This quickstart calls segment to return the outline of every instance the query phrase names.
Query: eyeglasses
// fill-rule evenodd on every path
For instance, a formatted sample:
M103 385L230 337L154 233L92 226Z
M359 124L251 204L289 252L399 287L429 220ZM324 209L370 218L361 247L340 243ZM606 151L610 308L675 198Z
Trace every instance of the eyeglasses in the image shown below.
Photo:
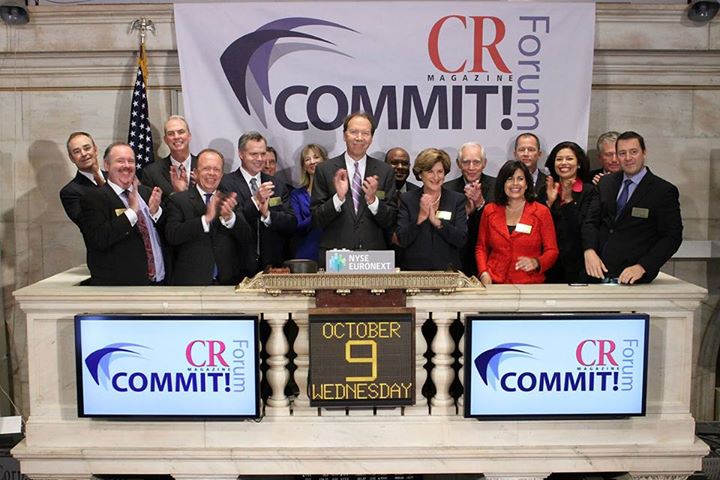
M361 130L351 129L347 131L350 136L356 137L358 136L364 138L371 137L372 133L368 130Z
M474 167L479 167L483 165L483 161L479 160L463 160L460 162L462 166L467 167L471 166Z

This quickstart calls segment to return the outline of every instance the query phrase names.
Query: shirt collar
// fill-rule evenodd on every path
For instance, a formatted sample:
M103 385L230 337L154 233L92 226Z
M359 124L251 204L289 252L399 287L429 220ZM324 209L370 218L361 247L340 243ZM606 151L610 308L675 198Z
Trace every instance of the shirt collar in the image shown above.
M216 192L206 192L197 184L196 183L196 188L202 198L204 199L206 194L213 194Z
M93 174L91 173L80 170L77 171L83 176L90 180L93 184L97 185L97 183Z
M170 155L171 164L176 166L176 167L182 164L188 172L190 170L191 164L191 155L187 155L189 156L182 162L180 162L176 160Z
M628 175L624 173L623 176L623 182L628 179L632 181L635 185L639 184L646 174L647 172L647 167L643 166L641 170L636 174L632 176L628 176Z
M360 169L361 174L364 174L367 162L367 155L365 155L357 162L351 157L345 152L344 156L346 167L349 172L354 173L354 167L355 163L358 163L358 166Z
M120 186L116 184L109 180L107 180L107 184L112 188L115 193L119 196L126 190L131 193L134 189L134 185L130 185L127 189Z
M250 182L252 178L256 178L258 185L259 186L261 182L261 172L259 172L255 175L254 176L251 174L241 166L239 168L242 175L248 185L250 185Z

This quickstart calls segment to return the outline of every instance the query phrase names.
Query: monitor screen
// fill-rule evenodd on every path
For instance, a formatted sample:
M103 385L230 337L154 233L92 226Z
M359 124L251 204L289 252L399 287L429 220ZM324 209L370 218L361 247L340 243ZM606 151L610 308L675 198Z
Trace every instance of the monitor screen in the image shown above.
M483 418L585 417L617 417L645 415L648 328L649 318L646 314L540 314L536 315L466 315L465 358L465 416Z
M79 417L242 417L253 418L259 416L259 393L257 316L149 315L76 315L75 320L75 331L78 413Z

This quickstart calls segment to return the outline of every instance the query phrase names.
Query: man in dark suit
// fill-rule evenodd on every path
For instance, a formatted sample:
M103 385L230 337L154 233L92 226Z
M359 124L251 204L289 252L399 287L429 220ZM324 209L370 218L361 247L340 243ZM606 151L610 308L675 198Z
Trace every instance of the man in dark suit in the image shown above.
M67 215L75 224L79 226L79 219L81 211L80 200L87 192L105 184L105 178L100 168L97 156L98 152L96 145L90 134L83 132L74 132L68 138L66 145L70 159L77 168L76 176L60 190L60 199Z
M273 177L261 172L265 164L266 139L258 132L247 132L241 136L238 142L238 149L241 165L237 170L223 177L219 189L225 193L236 193L238 205L251 229L250 247L241 252L242 275L251 276L268 266L280 267L285 259L286 241L295 231L297 222L289 201L289 192L284 182L279 182Z
M175 115L169 117L164 126L164 141L170 150L170 154L166 157L156 160L141 171L142 183L151 188L158 186L162 191L163 205L172 193L187 190L190 185L194 183L191 172L196 168L198 158L190 153L190 143L192 136L188 125L183 116Z
M621 167L616 154L616 142L620 132L610 131L602 134L598 137L596 144L597 153L601 168L590 171L589 177L596 186L603 174L604 175L621 171Z
M495 178L483 173L487 163L487 159L483 146L474 142L469 142L462 145L458 151L457 164L462 172L461 176L446 183L445 188L464 194L466 198L465 206L467 217L467 242L460 251L463 273L468 276L478 275L475 257L475 249L477 242L479 225L484 205L494 200Z
M87 261L91 276L88 285L145 285L161 283L164 279L165 269L160 237L155 226L162 216L161 191L157 187L151 190L137 182L135 156L131 147L124 143L113 143L107 149L104 156L104 166L107 173L107 183L102 187L88 191L81 201L80 227L87 250Z
M655 175L645 166L646 152L644 140L638 133L630 131L621 134L616 141L616 150L623 171L603 176L598 184L598 194L591 202L587 216L583 224L582 234L586 271L589 277L615 279L624 284L645 283L652 281L657 275L660 269L678 249L682 241L682 224L678 189L670 183Z
M217 189L223 176L224 157L221 153L211 148L199 152L196 173L196 185L183 192L178 192L171 196L167 205L166 240L173 248L173 268L170 280L170 285L208 285L212 284L231 285L239 283L242 269L239 252L247 250L250 245L250 229L241 211L237 210L237 194L233 192L224 196Z
M529 132L518 135L515 140L514 151L515 159L524 163L528 168L531 174L533 182L533 190L539 201L544 203L546 196L546 180L547 176L538 168L538 162L542 154L540 142L539 138L534 134Z
M404 149L400 147L394 147L387 151L384 162L393 167L395 176L396 195L397 199L402 193L419 188L418 186L407 181L410 170L410 160L409 153Z
M388 248L387 240L395 224L397 209L395 201L395 177L393 168L382 161L367 156L367 151L371 143L375 129L375 122L369 114L357 111L346 118L343 125L344 138L346 145L345 153L320 164L316 169L311 202L313 224L324 230L320 241L319 258L320 264L324 266L326 250L340 248L363 250L380 250Z

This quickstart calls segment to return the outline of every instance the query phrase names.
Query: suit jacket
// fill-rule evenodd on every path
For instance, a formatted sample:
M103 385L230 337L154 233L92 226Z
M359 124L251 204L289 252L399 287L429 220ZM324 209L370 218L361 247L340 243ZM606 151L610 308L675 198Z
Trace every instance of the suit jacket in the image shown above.
M87 253L87 262L91 275L88 285L150 285L147 273L147 260L144 243L137 224L131 225L125 214L119 213L126 209L125 205L108 183L102 187L89 190L81 200L80 228L85 242ZM147 204L152 191L141 184L138 191ZM162 232L164 214L155 226L158 232Z
M81 210L81 198L90 190L95 190L98 186L78 171L73 179L69 182L61 189L59 194L62 204L67 215L75 224L79 226L79 221Z
M478 233L483 207L472 212L468 217L467 222L467 228L468 232L467 239L460 252L462 265L461 269L466 276L477 276L478 273L475 255L475 250L477 243ZM483 173L480 178L482 195L486 203L494 201L494 194L496 178ZM445 188L463 194L466 183L462 175L460 177L445 183Z
M533 187L533 190L538 201L544 204L548 203L547 202L547 195L546 191L547 185L547 175L540 171L538 173L538 178Z
M435 228L428 220L418 225L417 221L419 213L420 199L424 190L419 188L407 192L402 195L398 211L397 234L400 245L404 248L401 269L406 270L434 270L459 269L461 265L460 248L466 244L467 236L467 218L465 210L465 195L443 188L438 208L438 212L450 213L450 219L441 219L442 229Z
M171 159L169 155L161 159L157 159L151 164L145 167L141 171L141 183L151 188L158 186L162 191L162 201L165 206L169 196L174 192L171 181L170 176ZM197 164L197 157L191 154L191 170L196 168ZM189 181L189 187L193 186L195 182ZM192 172L187 172L188 176Z
M364 177L378 175L378 196L379 204L377 214L372 215L362 194L357 214L355 213L350 188L348 191L340 212L336 211L332 200L336 192L334 186L334 175L340 169L345 167L345 158L343 154L318 165L314 180L311 202L313 224L323 230L319 252L319 263L324 266L326 249L343 248L361 250L381 250L388 249L387 239L394 228L397 214L394 171L390 165L368 156ZM351 182L350 172L347 179Z
M173 271L169 284L174 285L212 285L214 265L218 270L217 283L223 285L234 285L241 281L241 271L240 252L250 248L251 231L240 209L236 209L236 220L232 230L223 226L219 218L215 218L210 224L210 231L206 233L203 228L201 218L207 210L204 198L200 194L195 187L182 192L178 192L170 197L167 207L165 232L167 243L173 247Z
M593 248L600 257L608 270L607 276L614 279L627 267L638 263L647 271L638 282L650 282L656 277L663 264L667 262L678 249L682 241L682 223L678 189L670 183L655 175L648 169L642 180L638 185L617 220L616 217L617 206L616 201L624 176L623 171L603 176L597 186L598 194L591 203L582 228L582 237L584 249Z
M285 183L276 181L273 177L261 172L261 183L273 181L275 187L270 214L271 223L269 227L261 221L259 212L251 198L250 188L242 175L240 168L224 176L221 181L219 189L223 192L233 192L237 193L238 208L243 214L250 228L251 235L249 247L241 251L241 273L246 276L252 276L267 266L280 267L287 258L286 252L288 240L295 233L297 222L289 200L289 193ZM260 249L259 255L257 254L258 236Z
M558 250L555 232L550 212L546 206L538 202L526 202L519 223L530 226L530 233L522 233L516 228L511 234L506 223L505 206L494 203L486 205L481 218L476 255L479 272L488 271L494 283L542 283L545 277L544 273L554 264L558 256ZM515 264L519 256L537 258L540 264L539 271L526 272L521 270L515 270Z
M559 197L550 208L556 232L559 254L558 261L547 273L546 283L571 283L580 281L584 273L584 251L582 247L581 233L583 222L587 215L591 203L597 192L591 183L583 183L581 192L572 192L573 203L561 204Z

